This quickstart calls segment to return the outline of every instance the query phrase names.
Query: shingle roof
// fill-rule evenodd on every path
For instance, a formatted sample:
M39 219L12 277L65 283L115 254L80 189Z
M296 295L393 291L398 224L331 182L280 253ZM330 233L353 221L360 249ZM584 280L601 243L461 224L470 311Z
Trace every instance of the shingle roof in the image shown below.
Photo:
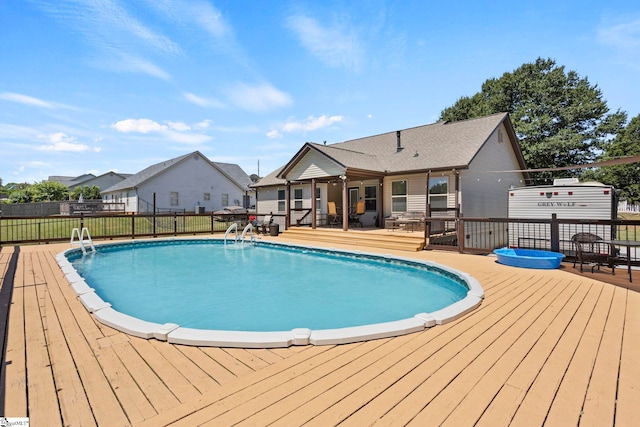
M132 188L138 186L166 170L176 165L186 158L193 155L199 155L240 187L245 190L251 182L250 178L239 166L234 164L211 162L208 158L198 151L187 154L152 165L133 175L127 178L113 186L101 192L108 192L119 191Z
M507 113L499 113L488 116L455 122L440 122L406 129L399 131L400 145L402 149L398 151L398 130L386 133L328 145L307 142L289 162L260 180L255 187L283 184L285 180L279 177L284 176L308 150L317 150L344 167L348 174L349 169L385 174L397 174L410 171L441 170L468 167L474 158L495 130L504 122L510 137L515 143L515 150L523 168L525 166L517 145L516 137Z
M330 145L312 144L315 148L347 167L387 173L399 173L404 171L451 168L467 166L493 132L507 117L506 112L489 116L456 122L442 122L406 129L400 131L400 144L403 150L397 151L398 136L396 131Z

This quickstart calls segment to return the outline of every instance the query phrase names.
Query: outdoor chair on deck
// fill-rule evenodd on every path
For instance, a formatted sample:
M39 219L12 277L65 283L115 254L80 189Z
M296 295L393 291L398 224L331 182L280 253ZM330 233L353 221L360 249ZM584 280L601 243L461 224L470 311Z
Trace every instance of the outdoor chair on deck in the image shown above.
M356 208L355 212L350 213L349 216L349 222L353 224L358 224L362 227L364 226L360 220L360 218L365 212L365 202L361 200L357 202Z
M588 264L591 268L592 274L596 266L599 271L601 265L611 266L613 274L615 274L615 265L612 261L612 258L615 254L615 249L612 244L603 240L600 236L590 233L583 233L574 234L571 240L576 250L576 254L574 260L574 269L577 261L580 263L580 272L583 272L583 264Z
M328 202L328 225L332 226L335 225L339 225L340 221L340 216L337 212L337 210L335 202Z
M265 215L263 222L260 224L259 229L263 235L268 233L270 228L273 223L273 215Z

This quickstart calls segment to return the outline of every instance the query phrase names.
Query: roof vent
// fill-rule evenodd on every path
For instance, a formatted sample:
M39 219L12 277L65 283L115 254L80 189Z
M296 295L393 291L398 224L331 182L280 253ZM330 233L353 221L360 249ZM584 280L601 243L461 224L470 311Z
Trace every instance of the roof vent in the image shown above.
M558 178L554 179L553 184L555 186L570 185L574 185L579 184L579 179L577 178Z
M403 149L402 145L401 144L401 131L397 131L396 133L397 141L397 152L401 152Z

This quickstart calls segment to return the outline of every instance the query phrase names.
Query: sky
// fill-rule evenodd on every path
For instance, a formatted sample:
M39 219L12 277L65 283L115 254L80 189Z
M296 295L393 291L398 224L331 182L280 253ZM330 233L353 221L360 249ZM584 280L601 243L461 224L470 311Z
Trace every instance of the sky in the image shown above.
M463 97L479 93L482 83L540 58L550 58L599 87L610 111L625 110L631 119L640 113L640 3L636 1L475 1L439 2L428 0L257 1L229 0L0 0L0 177L3 183L36 183L55 175L74 176L89 173L99 176L110 171L133 174L153 164L199 150L212 161L238 164L248 174L266 175L289 161L305 142L334 143L437 122L441 111Z

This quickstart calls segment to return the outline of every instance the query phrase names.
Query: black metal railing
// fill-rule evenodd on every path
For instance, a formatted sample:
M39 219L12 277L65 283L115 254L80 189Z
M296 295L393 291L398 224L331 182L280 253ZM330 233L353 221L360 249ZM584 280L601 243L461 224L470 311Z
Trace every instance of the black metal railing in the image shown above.
M192 214L120 214L98 215L56 216L34 217L0 217L0 245L30 243L44 243L68 240L74 228L88 228L93 239L132 238L149 237L224 232L232 222L238 222L243 225L248 222L248 214L234 215Z

